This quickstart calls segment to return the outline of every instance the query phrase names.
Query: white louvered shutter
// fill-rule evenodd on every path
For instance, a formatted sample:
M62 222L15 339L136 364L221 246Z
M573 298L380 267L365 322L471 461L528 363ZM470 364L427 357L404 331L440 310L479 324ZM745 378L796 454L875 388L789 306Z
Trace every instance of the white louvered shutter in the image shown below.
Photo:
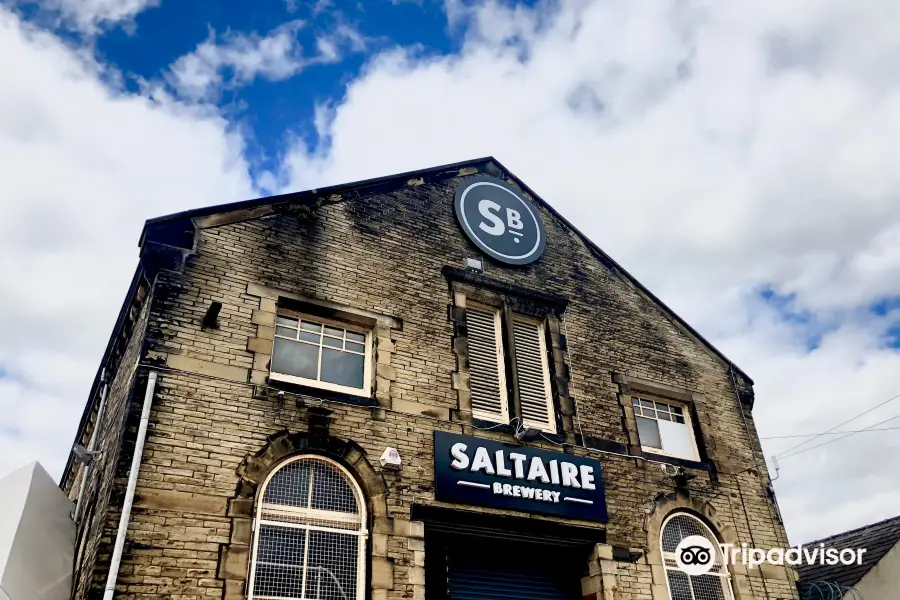
M502 423L508 423L508 407L501 336L500 315L498 310L477 308L469 306L466 311L468 335L469 373L471 401L474 417Z
M554 433L556 429L546 352L543 323L519 318L515 318L513 323L517 380L522 417L525 425Z

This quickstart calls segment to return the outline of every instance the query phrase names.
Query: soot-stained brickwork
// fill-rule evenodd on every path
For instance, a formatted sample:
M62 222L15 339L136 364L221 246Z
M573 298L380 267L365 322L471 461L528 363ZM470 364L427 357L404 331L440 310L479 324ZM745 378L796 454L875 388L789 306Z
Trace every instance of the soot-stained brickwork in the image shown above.
M216 208L149 222L142 238L141 272L147 281L131 325L112 334L125 359L104 358L112 385L100 437L106 458L89 480L89 500L79 531L82 543L73 598L101 598L135 438L135 407L142 397L147 371L157 371L158 379L116 591L116 598L246 598L257 487L280 460L301 453L321 454L348 468L367 499L366 599L425 598L428 524L413 518L414 507L442 507L592 528L604 539L585 554L581 584L583 598L660 600L669 597L658 537L664 519L675 510L690 511L714 529L722 539L761 548L787 546L754 427L752 381L491 158L402 176ZM433 432L448 431L515 443L511 427L484 428L472 415L466 335L466 303L493 299L539 305L547 321L547 345L558 431L526 444L601 460L609 518L605 525L489 508L450 505L434 500ZM277 309L314 304L331 315L346 315L372 330L371 394L366 399L279 383L269 379ZM535 204L548 237L543 257L528 266L509 267L485 257L483 274L464 270L464 259L481 255L458 227L453 211L454 191L462 178L478 173L503 178ZM641 448L630 398L639 392L683 402L694 418L700 461L668 461L683 468L687 477L671 477ZM772 567L750 572L737 566L730 574L736 599L796 598L792 572ZM76 442L86 444L97 411L100 385L95 387ZM382 469L378 459L386 447L396 448L403 460L399 471ZM72 462L61 485L75 498L82 471ZM222 303L216 327L204 326L203 319L212 301Z

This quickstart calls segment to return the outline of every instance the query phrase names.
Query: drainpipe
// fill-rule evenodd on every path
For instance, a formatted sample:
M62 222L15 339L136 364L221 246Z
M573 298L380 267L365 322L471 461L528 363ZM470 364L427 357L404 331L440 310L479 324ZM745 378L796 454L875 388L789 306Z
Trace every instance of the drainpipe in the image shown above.
M106 584L103 600L112 600L115 589L134 497L143 451L155 387L157 379L157 374L154 370L148 374L148 379L134 451L126 492Z
M89 452L93 452L97 443L98 433L101 425L105 407L107 400L109 386L106 380L106 371L104 368L101 377L102 389L101 394L101 398L92 434L87 449ZM93 460L92 462L83 469L77 498L74 510L72 514L73 519L76 524L80 522L81 518L81 509L86 485L89 477L93 469Z

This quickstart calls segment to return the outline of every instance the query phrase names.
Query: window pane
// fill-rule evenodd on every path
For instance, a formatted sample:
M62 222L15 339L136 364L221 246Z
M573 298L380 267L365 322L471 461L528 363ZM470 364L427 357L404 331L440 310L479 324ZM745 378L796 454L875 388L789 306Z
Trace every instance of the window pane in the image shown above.
M348 341L346 344L346 349L355 352L364 353L365 349L364 344L353 343Z
M293 338L297 338L297 333L296 329L293 329L285 327L276 327L276 334L282 336Z
M703 575L690 577L690 582L696 598L701 598L705 600L725 600L724 590L723 588L724 578L714 575L707 574Z
M320 334L307 332L302 330L299 335L299 338L304 341L308 341L316 344L320 343L321 338Z
M662 535L662 546L663 552L674 552L678 544L685 538L689 536L696 535L707 537L711 542L716 543L701 523L696 518L683 514L675 516L667 523Z
M365 342L365 335L349 331L347 331L346 336L347 340L358 342Z
M322 326L321 324L311 322L307 321L303 321L301 324L301 329L306 331L317 332L321 332Z
M640 402L642 406L653 410L654 406L653 402L646 400L641 399Z
M675 422L684 424L685 422L684 417L676 414L674 418Z
M662 403L656 402L655 404L655 408L659 411L663 411L668 412L670 408L668 405Z
M670 407L673 412L680 415L682 414L682 408L678 406L672 406Z
M661 421L659 424L659 433L666 453L674 456L691 460L695 459L695 447L693 439L693 432L686 425L682 424Z
M298 598L302 597L303 563L305 540L307 532L303 530L261 524L259 531L259 542L256 560L256 571L254 583L254 595Z
M690 588L689 576L683 572L672 570L666 570L666 574L668 579L671 600L694 600Z
M644 446L661 449L662 447L658 426L656 421L642 417L636 417L638 431L641 444Z
M277 324L283 326L290 327L296 329L299 320L286 317L279 316L277 319Z
M325 335L342 338L344 334L344 330L342 329L329 326L325 326L324 331Z
M311 379L316 379L319 347L310 345L276 338L274 345L274 354L272 360L272 371L278 373Z
M322 338L324 346L332 347L340 349L343 345L343 340L338 338L334 338L325 336Z
M314 600L354 600L356 596L358 537L351 535L320 531L310 531L310 537L308 563L309 567L305 597Z
M638 406L640 405L640 401L638 398L634 397L632 397L632 403L634 406Z
M343 474L330 465L318 461L315 466L312 493L312 508L322 510L345 513L358 514L359 509L354 489Z
M657 415L659 419L667 421L671 421L671 417L668 412L659 412Z
M310 474L314 464L303 460L290 463L279 469L266 486L263 502L267 504L272 504L304 507L308 506Z
M322 381L355 388L363 388L364 366L364 357L359 355L347 353L330 349L323 349L321 376Z

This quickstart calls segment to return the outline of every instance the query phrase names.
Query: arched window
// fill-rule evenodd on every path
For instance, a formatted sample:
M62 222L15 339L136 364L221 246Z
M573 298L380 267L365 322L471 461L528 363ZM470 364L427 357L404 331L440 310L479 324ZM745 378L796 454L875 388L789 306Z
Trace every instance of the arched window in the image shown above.
M325 458L307 455L290 459L273 472L263 485L258 500L248 599L360 600L364 599L366 519L363 497L357 485L343 467Z
M668 587L671 600L733 600L729 573L723 559L718 540L711 530L699 519L687 513L675 513L667 518L662 526L661 547L667 578ZM711 542L715 550L715 560L709 573L697 576L688 575L676 566L675 551L679 543L685 538L694 535L705 537Z

